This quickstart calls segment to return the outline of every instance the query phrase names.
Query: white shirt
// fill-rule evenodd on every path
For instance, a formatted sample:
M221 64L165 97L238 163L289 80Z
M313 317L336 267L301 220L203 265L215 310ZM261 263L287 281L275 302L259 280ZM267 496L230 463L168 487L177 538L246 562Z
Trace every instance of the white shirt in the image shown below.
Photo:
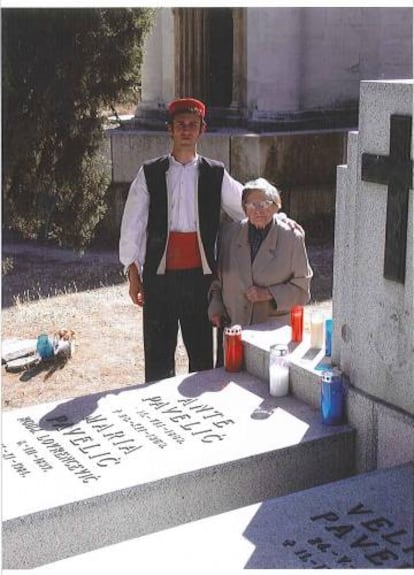
M168 231L189 232L197 231L204 273L211 273L206 260L199 232L198 217L198 154L190 163L182 164L169 155L169 168L166 174L168 205ZM149 196L143 167L141 167L130 187L124 210L121 226L119 249L120 262L126 267L135 262L141 274L145 259L149 202ZM231 177L228 172L224 170L221 193L221 207L233 221L239 221L245 217L241 204L242 184ZM157 272L164 273L165 269L165 251Z

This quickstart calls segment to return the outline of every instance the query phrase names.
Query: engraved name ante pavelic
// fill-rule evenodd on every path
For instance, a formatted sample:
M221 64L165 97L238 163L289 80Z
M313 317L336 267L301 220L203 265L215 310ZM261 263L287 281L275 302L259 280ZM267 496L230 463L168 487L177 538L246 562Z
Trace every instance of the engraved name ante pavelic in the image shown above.
M200 403L196 398L186 399L179 399L173 404L169 401L165 401L159 396L150 396L142 399L146 407L151 409L163 416L177 426L179 430L183 430L193 437L197 438L204 443L213 443L217 441L221 441L228 435L223 431L227 426L236 424L234 420L228 418L213 406ZM161 420L154 420L149 412L142 410L136 412L142 417L147 418L155 425L162 425Z

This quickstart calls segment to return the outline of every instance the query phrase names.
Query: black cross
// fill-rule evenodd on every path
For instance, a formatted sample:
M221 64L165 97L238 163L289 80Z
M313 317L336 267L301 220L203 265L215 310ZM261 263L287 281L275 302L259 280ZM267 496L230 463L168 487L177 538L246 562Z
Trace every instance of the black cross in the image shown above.
M409 189L413 187L413 162L410 157L412 116L391 115L390 126L390 148L389 156L384 156L362 153L361 180L388 186L387 212L384 258L384 277L401 283L405 282L405 271L408 213Z

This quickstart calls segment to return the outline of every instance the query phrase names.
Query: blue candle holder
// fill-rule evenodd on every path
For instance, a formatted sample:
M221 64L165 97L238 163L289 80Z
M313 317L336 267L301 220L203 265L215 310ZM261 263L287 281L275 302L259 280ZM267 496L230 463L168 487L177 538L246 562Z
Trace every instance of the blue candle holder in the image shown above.
M54 349L52 344L47 334L42 334L38 336L37 341L36 349L38 354L42 360L48 360L54 356Z
M325 321L325 356L329 356L330 357L332 353L332 339L333 321L332 319L328 319L326 320Z

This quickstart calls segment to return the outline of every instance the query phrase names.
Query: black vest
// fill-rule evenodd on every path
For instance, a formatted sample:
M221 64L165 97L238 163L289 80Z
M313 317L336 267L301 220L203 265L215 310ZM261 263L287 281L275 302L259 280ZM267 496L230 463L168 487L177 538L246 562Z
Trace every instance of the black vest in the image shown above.
M164 156L145 163L143 167L150 198L147 234L146 254L144 268L144 275L149 273L155 274L160 262L166 246L168 229L168 204L167 199L166 172L169 167L169 156ZM198 195L199 229L201 238L209 267L214 273L216 266L216 243L220 220L221 200L221 189L224 171L224 165L219 162L200 156L199 161Z

